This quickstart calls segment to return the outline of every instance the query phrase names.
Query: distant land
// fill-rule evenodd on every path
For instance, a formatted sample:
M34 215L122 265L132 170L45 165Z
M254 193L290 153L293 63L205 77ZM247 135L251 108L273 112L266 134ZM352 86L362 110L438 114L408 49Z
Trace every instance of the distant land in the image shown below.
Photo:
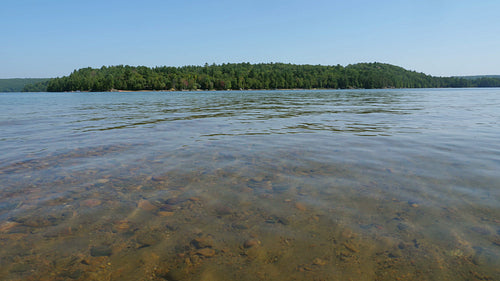
M34 91L46 91L46 84L51 78L14 78L12 79L0 79L0 92L20 92L24 90L28 92L31 88ZM33 88L36 84L42 86L41 88L36 90ZM42 87L43 83L45 83L45 87Z
M199 66L167 67L169 66L153 67L120 65L97 68L84 68L73 71L70 75L57 78L43 79L39 81L10 81L15 79L0 79L0 91L5 88L2 83L8 82L20 85L25 82L22 89L11 87L7 89L18 89L17 91L45 91L54 92L77 91L139 91L150 90L157 91L174 90L178 91L187 90L230 90L275 89L371 89L394 88L439 88L480 87L500 87L500 75L471 76L455 77L436 77L413 71L407 70L401 67L383 63L359 63L345 66L301 65L278 63L263 63L259 64L241 63L215 64Z
M455 77L468 79L472 79L489 78L493 78L500 79L500 75L474 75L472 76L453 76Z

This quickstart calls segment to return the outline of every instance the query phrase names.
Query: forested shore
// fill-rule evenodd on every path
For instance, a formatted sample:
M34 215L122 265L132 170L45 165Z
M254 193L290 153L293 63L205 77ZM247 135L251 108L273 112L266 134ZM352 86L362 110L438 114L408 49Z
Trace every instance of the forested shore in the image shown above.
M75 91L130 91L153 90L159 91L166 90L233 90L266 89L369 89L392 88L434 88L457 87L500 87L500 78L492 77L482 77L471 79L456 77L436 77L413 71L389 64L379 63L361 63L345 66L301 65L278 63L263 63L259 64L241 63L228 63L230 64L195 66L171 67L164 66L158 67L133 66L123 65L95 68L84 68L74 71L68 76L50 79L45 85L31 85L31 89L39 89L46 85L46 90L52 92ZM24 89L30 92L30 87Z

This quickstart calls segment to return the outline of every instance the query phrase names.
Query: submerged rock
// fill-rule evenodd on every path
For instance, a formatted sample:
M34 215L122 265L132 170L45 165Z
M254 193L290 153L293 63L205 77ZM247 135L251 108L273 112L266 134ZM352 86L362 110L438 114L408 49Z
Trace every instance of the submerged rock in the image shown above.
M153 181L159 182L163 182L168 180L168 177L166 176L152 176L151 179Z
M146 211L153 211L157 209L158 208L147 200L140 200L138 203L138 208L139 208Z
M218 206L214 208L217 215L221 216L228 215L232 214L234 212L230 207L226 206Z
M261 242L259 240L255 239L248 239L250 240L246 240L243 245L245 249L246 248L250 248L261 244Z
M165 217L173 216L174 214L174 212L168 211L159 211L157 214L158 216Z
M204 248L203 249L199 249L197 252L196 250L196 254L206 257L211 257L215 255L216 253L214 249L210 248Z
M95 246L91 248L90 253L92 257L96 257L109 256L112 254L112 250L109 246L105 245L100 245L102 246Z
M0 232L6 232L10 230L10 229L15 227L19 225L21 223L10 221L8 221L1 224L0 225Z
M316 258L313 260L313 264L316 265L323 266L327 264L327 262L319 258Z
M296 202L295 204L295 208L296 208L301 211L306 211L307 209L305 205L299 202Z
M102 204L102 201L98 199L87 199L83 201L82 201L80 205L80 206L85 207L94 207L98 206Z
M491 233L487 228L481 227L471 227L470 229L474 232L475 232L482 235L489 235Z
M207 248L211 248L214 246L214 242L212 238L210 237L199 237L192 240L191 243L194 247L198 249Z

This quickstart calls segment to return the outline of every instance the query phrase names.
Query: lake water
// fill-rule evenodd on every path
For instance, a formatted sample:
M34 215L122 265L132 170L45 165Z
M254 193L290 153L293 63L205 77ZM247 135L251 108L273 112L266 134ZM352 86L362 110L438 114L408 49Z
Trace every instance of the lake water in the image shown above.
M5 280L500 280L500 89L396 89L388 90L280 91L89 93L0 93L0 279Z

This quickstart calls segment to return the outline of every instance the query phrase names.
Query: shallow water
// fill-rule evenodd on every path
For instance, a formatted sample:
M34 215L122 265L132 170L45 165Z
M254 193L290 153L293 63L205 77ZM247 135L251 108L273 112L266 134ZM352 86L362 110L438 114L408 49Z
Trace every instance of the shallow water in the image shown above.
M421 89L409 90L189 92L107 93L0 93L0 280L408 280L500 280L500 131L500 89Z

